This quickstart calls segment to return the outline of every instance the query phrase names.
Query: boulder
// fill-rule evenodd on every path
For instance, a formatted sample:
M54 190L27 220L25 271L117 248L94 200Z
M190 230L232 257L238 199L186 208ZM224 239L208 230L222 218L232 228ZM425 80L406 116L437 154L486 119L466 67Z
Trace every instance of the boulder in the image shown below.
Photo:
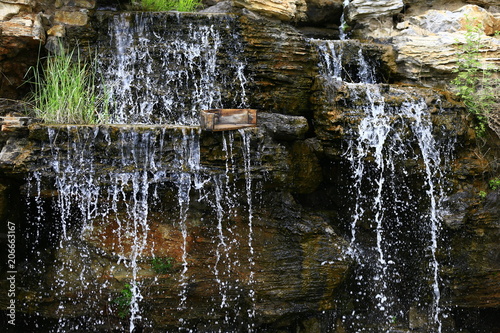
M306 4L304 0L288 0L284 1L274 0L235 0L234 4L239 7L242 7L266 17L283 21L299 21L305 19Z
M55 13L54 21L57 23L62 24L73 26L85 26L88 22L88 14L85 10L79 11L64 11L60 10Z
M394 14L399 13L403 8L404 4L402 0L379 0L373 1L353 0L348 2L349 3L346 9L348 22L357 21L361 19L374 17L379 18L385 16L390 16Z
M278 139L285 140L290 140L303 139L309 128L307 120L305 117L297 116L288 116L276 113L271 113L259 112L258 116L259 118L259 125L265 128L274 137Z
M496 67L500 66L500 39L488 36L499 29L497 19L480 7L469 5L455 11L431 10L422 15L413 17L397 25L399 32L394 32L393 44L396 51L400 77L411 82L421 82L431 85L441 84L446 85L455 76L454 72L458 67L458 56L461 52L461 46L467 42L465 32L470 24L469 18L478 18L473 22L482 27L484 34L480 36L481 40L479 47L479 57L484 66Z
M42 25L42 20L41 15L27 13L21 16L17 16L7 21L0 22L0 28L2 32L2 36L12 36L22 38L29 38L35 40L41 41L43 43L45 40L45 32Z
M4 20L9 19L13 16L18 14L23 6L18 4L12 4L0 2L0 21Z
M430 10L422 15L409 17L407 21L410 25L410 27L417 27L428 33L452 33L462 31L467 31L467 26L478 26L487 35L493 35L495 32L500 30L500 20L495 17L494 15L482 8L474 5L466 5L455 11L441 10Z

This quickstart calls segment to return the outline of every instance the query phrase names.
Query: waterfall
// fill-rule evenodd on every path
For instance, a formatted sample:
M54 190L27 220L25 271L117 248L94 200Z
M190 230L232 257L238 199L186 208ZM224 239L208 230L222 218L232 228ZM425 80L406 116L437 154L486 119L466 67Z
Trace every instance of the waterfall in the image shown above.
M252 168L255 162L255 155L251 150L251 131L244 130L234 133L221 133L225 166L219 170L204 167L201 161L201 132L198 128L153 126L63 126L48 126L46 150L49 158L47 163L55 176L47 178L50 173L34 171L29 178L28 196L35 199L26 201L34 214L31 227L42 233L46 219L56 220L55 231L52 235L55 260L53 267L38 267L42 270L53 270L54 285L50 289L58 303L57 314L60 322L51 331L62 332L84 327L96 327L108 325L101 315L94 318L84 316L76 322L66 315L80 304L95 314L111 313L123 320L124 328L132 332L152 324L146 309L152 281L159 282L162 278L151 272L151 259L163 257L167 254L156 245L166 246L157 242L159 228L168 228L169 232L163 235L179 235L178 240L167 246L179 269L169 273L177 280L177 303L169 310L178 312L178 329L190 332L193 328L193 301L189 294L200 270L192 267L192 257L201 255L193 252L193 233L202 223L213 236L213 253L215 259L211 265L213 280L208 281L209 295L216 295L207 303L206 326L235 332L244 322L248 331L253 331L256 298L254 288L255 278L253 238L254 202ZM52 182L53 211L45 212L43 193ZM213 208L213 214L208 210L201 222L193 222L197 204ZM171 201L171 208L164 207L166 192L175 194ZM108 262L95 263L95 252L100 252ZM242 228L232 222L243 217L248 224ZM236 274L235 270L247 272L245 278ZM33 243L42 242L33 238Z
M186 296L188 266L187 237L188 237L187 222L192 188L198 189L200 185L197 178L200 167L200 162L199 141L197 136L187 136L184 130L180 143L176 143L176 151L179 151L180 153L176 160L180 165L181 172L176 176L176 183L178 190L179 224L182 236L182 269L180 279L181 291L179 295L180 297L179 310L184 310L186 307L187 294ZM178 318L182 328L183 318Z
M434 139L431 116L422 96L385 85L376 84L374 69L369 66L360 48L357 60L357 73L360 83L339 82L338 68L332 68L331 64L343 62L337 61L328 63L324 59L337 59L344 42L315 41L321 59L320 68L325 91L332 101L339 86L343 85L349 94L352 107L348 108L346 118L356 119L356 123L346 135L344 157L349 166L352 180L349 190L350 218L346 223L349 227L350 255L358 262L350 293L353 310L344 313L341 319L346 328L353 331L362 330L372 326L387 332L413 324L407 316L410 311L427 313L427 330L441 332L441 317L439 265L436 254L440 227L439 204L442 194L443 158L448 152ZM331 50L337 52L325 55L321 53ZM393 103L395 98L403 102L399 105Z
M111 112L115 123L166 123L182 125L198 125L198 110L227 107L232 108L247 106L246 93L245 61L242 56L243 48L234 17L227 15L208 15L164 13L125 13L113 16L109 23L108 31L103 31L103 40L99 45L98 59L103 79L103 88L114 98Z
M255 314L255 310L254 306L256 303L254 285L255 282L254 277L255 269L253 241L253 201L252 197L253 189L252 191L251 159L250 136L241 128L239 132L242 138L243 144L242 143L244 162L245 188L246 190L246 199L248 214L248 236L247 236L249 251L248 261L249 271L249 279L248 277L249 290L248 295L251 301L251 307L248 311L248 316L250 324L249 333L253 330Z
M322 75L322 79L326 81L325 89L334 89L335 85L339 84L343 81L354 83L376 83L377 77L374 66L371 65L371 61L368 60L363 52L362 44L354 40L337 41L331 40L311 40L318 51L320 60L319 65Z
M340 36L340 40L344 40L348 39L348 35L346 32L347 22L345 18L345 14L349 5L350 1L351 0L344 0L343 3L343 11L341 15L339 31Z

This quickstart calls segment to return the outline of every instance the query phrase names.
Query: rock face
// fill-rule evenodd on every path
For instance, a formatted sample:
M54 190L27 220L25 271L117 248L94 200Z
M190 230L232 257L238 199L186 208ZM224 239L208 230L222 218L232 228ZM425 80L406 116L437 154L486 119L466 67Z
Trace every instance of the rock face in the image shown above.
M354 0L350 1L346 9L347 11L347 17L348 21L354 21L365 18L377 17L384 16L388 16L399 13L403 8L404 4L402 0L389 0L373 1L369 3L361 0Z
M90 15L96 4L94 0L68 1L57 2L49 1L11 0L1 0L0 5L0 29L1 33L0 48L0 64L3 74L0 80L0 97L14 99L19 99L25 96L30 89L28 85L24 84L25 79L29 74L28 69L32 66L36 66L39 58L43 58L46 54L45 46L48 50L56 44L56 37L71 37L74 31L80 34L78 38L80 41Z
M235 3L237 5L260 14L263 14L268 17L286 21L296 21L301 19L304 15L305 1L301 0L272 1L252 0L236 0Z
M305 115L310 114L310 104L309 100L310 88L313 83L315 67L317 63L312 47L298 31L279 23L267 23L262 19L243 16L241 20L242 34L246 44L245 51L248 61L248 73L253 77L252 88L256 93L250 96L250 105L255 105L268 110L290 115Z
M276 1L254 0L234 0L235 6L244 8L268 18L289 22L302 23L307 22L314 25L331 23L329 19L339 19L342 8L342 0L298 0Z
M485 34L482 38L480 48L481 60L489 66L495 66L500 51L498 38L488 36L499 29L498 20L493 15L478 7L469 5L452 12L431 10L420 16L412 17L408 20L398 24L400 28L400 35L395 37L395 45L398 55L397 61L403 76L415 81L429 82L429 84L435 84L443 80L447 80L457 67L458 62L457 55L461 45L466 44L464 33L467 29L467 18L474 19L474 24L481 25ZM436 45L440 45L439 52L436 52Z
M334 232L327 217L303 211L289 193L313 191L317 170L290 165L296 159L291 155L306 156L308 144L303 139L307 124L304 119L281 115L279 119L288 124L274 127L273 116L263 116L261 128L245 131L244 135L198 133L198 129L157 126L24 126L24 119L10 132L4 131L1 155L3 174L12 179L31 173L34 179L20 188L2 181L2 193L22 193L29 196L27 208L44 209L52 200L55 208L46 210L45 222L62 214L62 230L34 222L27 210L22 223L10 209L2 210L1 215L10 221L19 221L23 227L40 233L19 252L31 258L25 261L24 278L19 283L26 287L18 310L30 312L33 307L50 323L62 316L68 328L84 319L90 327L110 326L118 329L128 321L119 319L120 305L113 303L131 280L140 284L141 294L137 300L146 321L138 325L158 329L189 328L234 330L252 326L293 327L303 312L333 310L333 293L344 278L350 262L343 256L348 244ZM152 258L172 258L172 268L164 272L155 271ZM293 149L286 149L272 137L294 141ZM97 194L96 189L101 194L82 205L77 198L83 195ZM252 168L242 169L244 159ZM38 165L41 155L48 164ZM224 145L231 146L230 151L223 151ZM116 209L120 201L127 206ZM250 147L243 146L246 137ZM137 165L128 171L126 165ZM4 127L10 121L4 117ZM134 199L126 204L129 195ZM260 193L259 186L267 189ZM30 281L40 281L31 286ZM97 313L107 313L103 318ZM50 260L53 264L41 263Z
M354 332L366 330L433 331L434 308L421 309L436 300L430 256L437 260L442 332L494 332L498 330L499 298L499 190L488 184L498 178L498 140L492 131L478 148L471 115L447 89L457 67L457 54L467 29L466 17L475 17L483 26L481 53L483 64L499 65L497 1L475 1L472 6L459 1L351 1L345 9L347 24L341 27L342 1L267 1L237 0L234 6L219 6L232 13L221 19L207 18L210 24L224 27L222 35L242 42L236 53L220 48L221 58L244 59L247 106L260 110L259 127L231 133L203 133L193 127L156 125L81 127L32 124L33 120L12 115L1 118L0 149L0 220L15 221L28 236L18 252L22 261L18 311L28 330L36 325L46 332L57 326L66 331L78 326L87 331L127 330L131 324L144 331L191 329L197 331L246 331ZM18 99L25 91L17 88L29 66L35 64L40 40L49 50L60 37L69 44L108 43L109 31L104 25L114 13L92 11L101 4L90 1L42 3L4 1L2 7L1 96ZM430 253L426 206L432 205L426 175L425 147L409 140L420 119L414 114L396 112L409 105L426 111L425 118L432 127L428 139L438 141L442 170L429 177L442 179L434 189L440 209L435 252ZM385 178L373 178L381 173L374 148L356 162L358 129L386 121L395 141L410 142L403 147L385 148L389 154L410 156L385 165ZM384 290L391 300L386 303L396 314L383 313L374 290L362 289L378 279L368 266L402 259L406 264L394 269L391 263L380 273L399 281ZM391 216L397 221L400 206L404 206L405 223L377 226L377 214ZM370 211L377 204L370 201L384 185L387 192L379 199L390 204L386 210ZM305 34L338 37L341 29L352 39L341 41L310 40ZM394 241L382 249L394 257L380 257L376 236L381 234ZM221 89L228 100L242 92L228 81ZM375 117L366 125L367 116L373 110L382 110L391 117ZM152 259L170 260L171 267L161 272ZM351 258L353 241L361 247L364 256ZM173 18L181 22L177 14L161 14L164 22ZM394 200L392 187L406 189ZM153 46L145 59L152 59L159 54ZM235 72L228 62L220 62L226 72ZM19 108L7 105L4 114L17 112ZM360 215L353 237L352 217ZM369 173L372 178L361 179L356 171ZM357 327L357 315L368 318ZM9 300L2 293L0 303L5 306ZM141 73L156 80L155 72ZM354 161L365 169L353 170ZM330 78L322 74L327 69L333 72ZM160 82L151 91L164 89ZM364 311L364 303L376 311Z

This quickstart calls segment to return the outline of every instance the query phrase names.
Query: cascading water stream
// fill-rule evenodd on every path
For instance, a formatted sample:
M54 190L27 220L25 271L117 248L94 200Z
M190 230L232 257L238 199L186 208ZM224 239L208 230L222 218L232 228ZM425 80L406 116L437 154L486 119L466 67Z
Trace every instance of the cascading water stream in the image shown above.
M345 14L350 2L350 0L344 0L343 3L343 9L340 20L339 35L340 40L345 40L348 38L348 34L346 32L347 22L345 18Z
M182 331L193 331L189 313L193 306L189 297L189 289L195 279L191 271L192 205L206 205L214 208L213 220L208 213L205 223L215 230L213 252L216 258L213 267L214 280L212 284L220 298L208 306L208 316L214 318L205 324L236 332L242 321L248 323L247 331L252 331L255 311L253 230L253 195L252 166L255 158L250 149L250 131L222 134L226 166L220 170L205 169L200 160L200 130L195 128L180 128L119 126L119 127L51 126L47 128L49 140L48 147L51 157L48 162L55 175L52 179L46 179L36 170L29 179L33 185L27 189L31 198L28 202L38 214L33 228L42 228L45 217L55 219L60 232L51 235L59 243L55 246L56 260L54 271L56 299L61 299L58 310L60 318L58 325L52 330L61 332L91 325L105 325L104 321L88 318L76 323L65 316L69 304L79 302L99 313L103 311L114 313L128 321L127 330L131 332L149 325L149 317L143 312L149 287L148 258L156 256L154 238L157 200L169 185L175 191L177 216L171 220L161 219L162 223L180 231L180 241L175 245L179 253L178 302L174 310L178 312L178 328ZM42 196L43 185L51 181L58 195L53 197L55 212L45 214ZM110 265L96 269L96 264L89 261L96 248L109 252ZM241 218L248 219L248 225L242 229L236 229L232 221ZM248 271L248 277L244 279L234 275L234 268ZM103 151L111 151L120 158L108 158L99 154ZM117 277L115 282L100 278L100 274ZM100 309L102 297L109 299L105 309ZM243 191L235 185L240 179ZM174 154L173 159L165 158L167 154ZM110 288L121 292L110 293ZM103 166L108 172L100 172ZM73 299L71 295L77 295L79 299ZM240 247L249 249L240 252Z
M374 69L369 66L360 47L357 59L357 73L353 72L349 77L357 77L360 83L339 82L339 78L347 78L335 66L342 62L338 55L343 42L325 41L315 41L321 59L320 68L326 92L334 98L336 89L342 84L349 91L353 106L351 118L360 117L359 125L352 127L351 132L346 134L347 148L344 156L348 162L352 173L352 184L350 190L353 203L350 225L350 253L358 264L352 294L354 298L354 311L343 315L342 320L350 330L357 331L373 326L387 332L404 326L410 309L429 311L427 329L434 332L441 332L441 315L439 277L439 267L436 252L439 235L439 202L442 172L442 157L444 153L432 135L432 124L427 106L422 97L410 95L404 91L376 84ZM388 104L384 96L389 94L399 96L404 102L399 106ZM430 269L423 269L418 275L411 271L422 262L427 262ZM423 168L407 169L408 161L419 161ZM412 181L422 185L409 185ZM336 51L329 54L321 54L332 50Z
M242 146L243 150L245 179L246 196L248 215L248 240L249 254L248 258L249 272L248 285L249 283L249 290L248 295L251 301L251 307L248 311L248 317L251 324L248 331L252 333L254 324L255 310L254 306L256 303L254 285L254 273L255 267L253 241L253 218L252 186L251 163L250 138L248 134L241 128L239 132L242 138L243 142Z
M180 282L181 290L179 295L180 299L178 310L186 310L188 269L188 262L187 239L188 235L187 224L188 215L191 198L191 192L194 182L194 188L198 190L199 186L197 175L200 168L200 156L198 135L192 136L187 136L184 130L181 140L177 145L176 151L180 152L179 156L176 160L180 165L181 172L177 175L176 183L178 190L179 220L179 224L182 236L182 243L181 247L182 253L182 269L180 277ZM183 318L179 318L180 326L182 330Z
M115 123L164 123L184 125L198 125L199 110L228 107L246 107L246 92L245 61L242 56L243 49L233 17L226 15L209 15L162 13L126 13L113 16L109 23L108 39L102 41L99 46L99 61L103 79L103 85L113 99L112 115Z
M404 106L403 110L409 115L414 117L414 121L411 126L414 133L422 133L418 138L418 143L422 156L423 162L425 166L426 183L428 187L426 192L430 200L430 206L429 210L431 242L429 246L430 254L430 258L432 289L434 300L432 315L434 321L437 325L437 332L441 333L442 325L440 317L441 310L440 305L441 293L439 285L439 263L436 256L437 252L440 223L438 212L439 198L444 195L437 188L435 179L440 177L440 173L441 158L439 153L436 149L437 145L432 134L430 121L426 117L424 113L426 109L426 104L422 100L419 107Z

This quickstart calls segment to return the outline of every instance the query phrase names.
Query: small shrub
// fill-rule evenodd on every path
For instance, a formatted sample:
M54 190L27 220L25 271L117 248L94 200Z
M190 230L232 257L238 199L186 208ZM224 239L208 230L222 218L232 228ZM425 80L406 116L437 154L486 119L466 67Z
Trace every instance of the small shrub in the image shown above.
M166 257L162 258L153 258L151 261L151 266L154 272L158 274L164 274L171 273L173 270L173 263L174 259L170 257Z
M130 313L130 308L132 300L133 295L130 284L125 284L124 288L121 291L121 295L116 298L112 301L117 305L118 309L118 316L123 319L127 317Z
M143 10L154 11L171 11L173 10L183 12L190 12L196 10L200 6L201 2L200 0L140 0L140 6Z
M98 87L95 72L90 65L81 59L79 52L67 52L61 44L57 54L48 56L43 67L39 65L32 69L34 80L34 91L30 99L35 108L34 116L48 123L93 124L102 123L108 121L109 117L108 109L109 101L107 94L102 92Z
M467 20L467 30L465 34L465 43L459 46L462 52L458 55L458 73L452 83L457 89L457 93L463 100L469 112L473 114L477 120L476 132L478 136L483 136L486 132L488 121L488 114L493 108L496 102L495 89L496 83L492 76L494 69L482 66L479 56L480 50L483 46L481 38L483 32L483 28L481 24L474 24L474 18Z

